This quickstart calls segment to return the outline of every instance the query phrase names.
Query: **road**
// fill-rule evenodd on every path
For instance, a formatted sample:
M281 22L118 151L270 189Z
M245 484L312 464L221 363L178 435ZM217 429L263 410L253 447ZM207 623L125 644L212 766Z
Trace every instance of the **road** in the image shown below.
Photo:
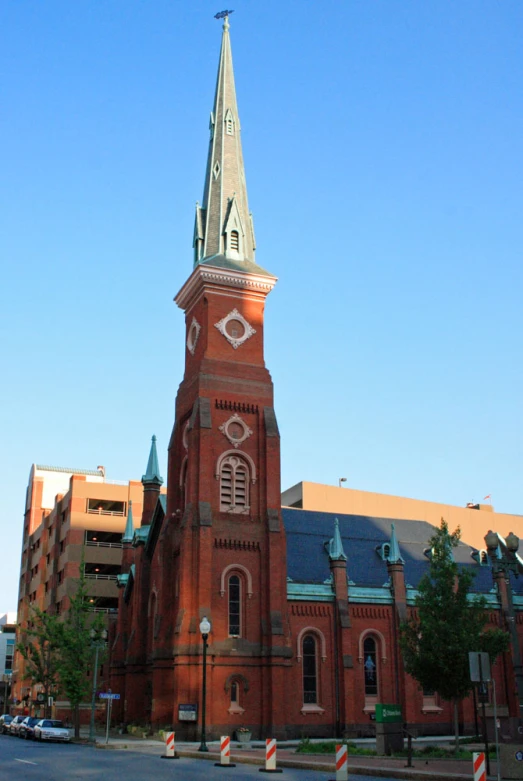
M259 781L272 777L286 781L326 781L334 778L334 774L308 770L289 769L285 768L281 774L260 774L257 766L239 764L233 769L215 767L213 761L184 758L176 760L164 760L159 757L129 750L101 750L90 746L70 744L42 744L7 736L0 736L0 781L76 781L82 779L89 781L144 781L150 779L157 781L238 781ZM368 776L351 776L351 781L379 781Z

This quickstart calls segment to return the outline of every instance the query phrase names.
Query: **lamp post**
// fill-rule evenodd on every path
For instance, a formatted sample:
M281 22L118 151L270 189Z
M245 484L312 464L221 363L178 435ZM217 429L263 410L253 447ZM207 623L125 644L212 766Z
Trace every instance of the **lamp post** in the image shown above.
M211 629L211 625L206 616L204 616L199 626L203 641L203 668L202 691L202 715L201 738L201 742L198 751L203 752L208 752L208 748L206 744L206 667L207 645L207 639Z
M342 477L338 479L338 483L339 487L341 487L343 482L344 483L347 482L347 478L346 477Z
M95 718L96 696L97 676L98 670L99 650L104 647L108 634L106 630L98 631L93 628L90 631L90 635L91 641L90 646L95 649L95 660L93 674L93 680L91 704L90 729L89 732L89 741L94 742L95 740Z
M499 544L499 538L495 532L489 531L485 538L488 552L501 600L502 609L511 639L514 672L516 684L518 705L518 727L522 722L523 694L523 668L515 615L512 590L510 582L510 572L519 578L519 563L516 555L519 547L519 538L511 531L505 540L506 552Z

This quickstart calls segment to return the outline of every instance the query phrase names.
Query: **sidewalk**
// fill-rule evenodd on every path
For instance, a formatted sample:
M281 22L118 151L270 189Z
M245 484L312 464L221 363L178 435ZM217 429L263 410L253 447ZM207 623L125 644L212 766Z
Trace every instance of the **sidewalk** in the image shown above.
M406 768L406 758L355 756L349 756L349 773L353 775L364 775L425 781L471 781L473 774L471 760L428 759L413 759L412 768ZM326 755L296 754L297 741L278 743L277 754L277 765L282 767L316 770L326 772L334 771L334 756ZM160 740L136 738L130 735L111 735L106 746L104 737L97 735L97 748L101 749L134 751L160 757L164 752L164 745ZM231 740L231 762L253 764L263 766L265 759L265 746L260 740L244 745ZM220 747L218 741L207 742L209 753L198 752L199 742L176 742L176 751L180 756L215 762L219 761ZM491 759L491 778L496 778L496 761Z

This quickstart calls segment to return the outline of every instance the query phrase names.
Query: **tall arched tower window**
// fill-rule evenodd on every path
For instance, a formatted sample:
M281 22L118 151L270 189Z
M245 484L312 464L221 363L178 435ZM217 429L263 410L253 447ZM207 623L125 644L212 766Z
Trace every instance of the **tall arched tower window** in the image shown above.
M220 510L227 512L231 512L241 513L249 511L249 468L247 462L240 457L231 455L223 460L221 464L220 475Z
M367 636L364 641L363 650L364 662L363 660L364 673L365 693L366 699L377 697L378 693L378 671L377 664L376 641L372 636Z
M241 636L241 581L239 576L234 574L230 576L228 583L228 610L229 636Z
M306 635L303 640L302 653L303 685L303 700L304 704L316 704L318 700L317 673L317 644L314 635Z

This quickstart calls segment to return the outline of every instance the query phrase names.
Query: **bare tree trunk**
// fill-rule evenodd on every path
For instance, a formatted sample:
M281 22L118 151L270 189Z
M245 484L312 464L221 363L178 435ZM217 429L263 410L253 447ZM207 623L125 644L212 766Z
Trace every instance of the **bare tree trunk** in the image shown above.
M459 750L459 727L458 706L459 702L458 699L454 699L453 702L454 729L455 739L455 752L457 753Z
M80 736L80 707L77 703L74 707L74 726L75 738L79 738Z

